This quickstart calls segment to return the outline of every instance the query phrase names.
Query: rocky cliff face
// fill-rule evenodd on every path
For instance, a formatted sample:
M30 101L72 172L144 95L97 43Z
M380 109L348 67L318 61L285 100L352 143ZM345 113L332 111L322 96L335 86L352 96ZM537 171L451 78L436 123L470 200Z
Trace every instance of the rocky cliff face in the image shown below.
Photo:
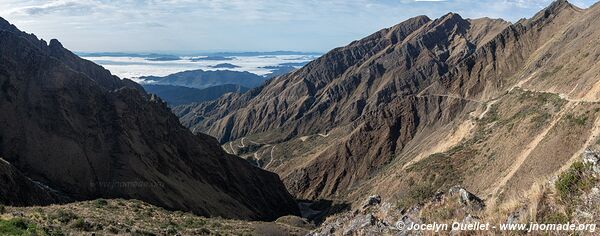
M0 153L14 168L25 176L75 200L102 198L134 198L171 209L191 211L200 215L250 219L274 219L278 216L297 213L297 206L279 179L277 175L254 167L238 157L226 154L218 145L217 141L206 135L192 133L179 124L178 120L160 99L146 94L141 87L128 80L121 80L99 66L81 59L62 47L58 40L52 40L49 45L30 34L25 34L0 18L0 110ZM52 198L22 202L32 204L53 202Z
M234 99L226 98L212 103L202 104L181 118L184 124L215 136L223 142L258 133L278 132L268 142L282 142L295 137L314 134L323 134L340 127L347 129L332 146L321 151L318 156L304 163L304 167L285 174L288 189L302 197L313 198L320 196L330 196L357 183L391 161L414 136L421 127L439 122L450 122L469 102L465 100L450 99L440 96L417 96L420 92L447 73L451 67L475 52L480 42L507 26L507 22L482 19L475 24L470 20L462 19L458 14L449 14L437 20L431 20L424 16L413 18L391 28L382 30L366 38L342 48L335 49L296 72L275 79L263 87ZM480 30L488 27L495 30ZM470 32L475 27L478 32Z
M246 157L262 167L279 173L290 191L299 198L328 198L356 201L369 194L378 194L395 199L407 198L412 193L429 195L460 183L489 202L504 201L554 174L598 136L596 104L599 100L597 49L592 42L598 42L597 23L600 10L599 5L583 10L561 0L555 2L531 18L513 24L500 20L486 19L466 19L451 13L435 20L424 17L416 17L330 52L301 69L272 80L265 85L241 95L231 95L212 102L176 108L184 125L217 137L227 151Z

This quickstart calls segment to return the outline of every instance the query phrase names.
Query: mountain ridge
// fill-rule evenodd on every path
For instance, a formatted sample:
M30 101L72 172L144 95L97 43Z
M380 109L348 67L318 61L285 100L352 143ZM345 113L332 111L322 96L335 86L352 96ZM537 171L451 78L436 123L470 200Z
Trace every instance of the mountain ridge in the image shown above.
M168 85L163 85L143 84L144 89L149 93L157 95L171 106L184 105L213 100L217 99L223 95L229 93L242 93L249 90L249 89L239 85L229 84L215 86L202 89L198 89L180 86Z
M62 47L56 39L47 44L33 35L22 32L2 19L0 25L0 106L5 113L0 114L0 155L22 176L43 184L63 193L72 200L88 200L98 198L119 198L138 199L170 209L190 211L200 215L245 219L259 219L268 220L289 214L299 214L294 200L285 189L277 175L254 167L238 157L226 154L212 137L202 134L193 134L182 126L163 101L156 97L146 94L140 86L128 80L121 80L103 68L76 56ZM50 198L46 201L36 200L27 204L55 202Z
M182 86L200 89L204 89L210 87L228 84L233 84L249 88L253 88L261 85L267 78L248 72L243 72L228 70L224 70L206 71L199 69L197 70L189 70L176 73L162 77L156 76L143 76L139 78L149 84Z
M481 162L486 149L507 152L491 166L480 166L476 169L460 166L435 175L436 179L430 186L434 191L458 184L464 184L477 194L490 194L490 201L502 201L517 190L504 191L516 182L519 189L526 189L527 182L548 176L539 169L554 170L579 149L574 146L585 144L577 138L555 161L531 166L530 162L538 161L543 150L512 144L507 140L498 140L498 147L482 147L473 140L481 135L485 144L500 137L480 131L488 130L483 121L496 114L496 106L508 100L531 105L530 99L547 97L548 103L539 104L549 110L531 109L524 117L538 115L540 120L549 120L546 131L530 125L522 128L540 136L518 136L519 143L530 143L534 147L547 145L550 134L567 136L565 120L583 111L592 112L583 104L598 98L596 66L586 67L574 63L584 54L586 63L594 64L592 55L572 52L594 52L586 42L594 41L594 22L600 11L595 7L580 9L565 1L556 1L529 19L512 24L498 19L465 19L452 12L434 20L423 17L416 17L331 51L300 69L284 76L277 77L258 89L243 95L223 97L219 100L187 107L188 114L178 113L184 126L216 136L227 151L243 156L281 175L287 188L298 198L356 200L370 194L381 194L399 200L410 190L409 179L424 179L429 170L414 167L436 160L435 155L449 155L453 159L466 161L462 155L470 155ZM473 149L476 153L455 152L453 148L464 146ZM256 143L250 151L235 146L246 146L243 141ZM499 187L493 185L493 179L510 179ZM516 105L512 107L503 106L501 112L525 108ZM522 170L524 166L535 169L537 177ZM432 164L433 169L458 163ZM509 174L501 172L502 168L511 169ZM497 192L505 192L504 197L497 197ZM363 47L374 50L366 54ZM353 58L347 66L345 58ZM558 61L570 61L561 66ZM390 176L403 177L399 180ZM378 186L392 186L383 189ZM469 171L470 175L460 174Z

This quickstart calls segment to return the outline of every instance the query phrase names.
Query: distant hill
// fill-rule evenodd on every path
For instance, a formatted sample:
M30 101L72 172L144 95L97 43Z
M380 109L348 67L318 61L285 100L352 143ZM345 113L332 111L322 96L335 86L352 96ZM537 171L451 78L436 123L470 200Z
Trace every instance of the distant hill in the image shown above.
M228 69L237 68L241 67L230 63L221 63L213 66L209 66L212 68L223 68Z
M152 61L172 61L181 60L181 58L177 56L165 55L166 56L162 56L156 57L148 58L145 60Z
M197 61L204 61L227 60L232 60L234 59L230 57L218 56L208 56L204 57L195 57L190 59L190 61L196 62Z
M161 85L171 85L202 89L221 85L230 84L239 85L248 88L253 88L262 84L267 78L248 72L241 72L225 70L210 71L196 70L186 71L180 72L163 77L151 76L140 77L140 79L148 81L152 84Z
M292 66L266 66L261 68L270 69L271 71L271 73L267 74L266 77L271 78L289 73L290 72L297 69L296 67Z
M177 56L169 54L149 53L134 53L114 52L78 52L75 54L81 57L145 57L150 58L169 57L177 57Z
M268 56L287 55L310 55L308 56L320 55L323 53L319 52L309 52L287 51L272 51L270 52L222 52L210 53L207 55L212 56L221 56L225 57L244 56Z
M227 93L235 92L240 93L247 92L248 88L238 85L228 84L215 86L203 89L190 88L182 86L166 85L160 85L146 84L142 86L149 93L155 94L167 102L170 106L174 106L194 103L214 100Z

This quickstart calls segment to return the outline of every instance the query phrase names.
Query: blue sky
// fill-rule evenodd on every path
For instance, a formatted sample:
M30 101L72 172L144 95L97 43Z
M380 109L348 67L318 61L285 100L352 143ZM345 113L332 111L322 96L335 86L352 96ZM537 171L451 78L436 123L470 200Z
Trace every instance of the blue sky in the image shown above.
M476 18L485 16L513 21L530 16L550 4L551 0L348 0L151 0L144 1L136 0L111 1L107 0L58 0L50 1L28 0L1 0L0 15L23 30L34 33L44 39L58 38L67 48L76 51L174 52L207 51L257 51L288 50L324 52L363 37L382 28L389 27L413 16L426 14L431 18L436 18L448 12L455 12L466 18ZM569 2L585 9L596 1L590 0L573 0Z

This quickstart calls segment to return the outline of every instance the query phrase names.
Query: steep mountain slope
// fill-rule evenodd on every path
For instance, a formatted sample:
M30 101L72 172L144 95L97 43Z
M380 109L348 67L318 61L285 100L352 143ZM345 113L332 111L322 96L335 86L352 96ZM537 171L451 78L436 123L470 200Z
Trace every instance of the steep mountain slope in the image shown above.
M237 85L228 84L210 87L203 89L198 89L180 86L166 85L142 84L143 87L148 93L155 94L165 101L170 106L182 105L207 101L218 99L218 98L227 93L244 93L250 89Z
M336 49L299 70L288 75L276 79L259 90L244 94L238 100L213 102L227 105L218 107L210 103L199 106L195 113L204 115L205 120L199 124L201 128L222 141L228 141L249 134L273 131L274 135L269 142L287 141L293 137L327 133L334 129L344 129L334 141L312 157L306 157L302 168L289 173L292 168L283 167L280 173L285 176L289 189L300 197L314 198L320 196L331 196L349 187L391 161L422 125L433 125L438 122L450 122L469 102L443 97L419 97L414 95L448 71L449 64L456 64L461 58L474 52L478 43L477 38L468 33L472 24L454 13L433 21L423 16L411 19L391 28L383 30L343 48ZM506 24L505 22L488 20L489 24ZM184 125L188 119L183 115ZM255 94L255 98L246 98Z
M53 203L58 203L70 201L71 199L58 192L52 190L40 183L32 180L25 176L19 171L14 168L11 164L0 158L0 203L20 206L32 204L39 205L45 205Z
M188 113L179 113L183 123L194 130L206 132L218 138L225 150L256 161L257 165L279 173L292 193L301 198L328 198L355 201L369 194L379 194L392 199L405 199L433 193L460 183L489 202L503 202L526 191L534 183L551 177L598 136L596 103L599 99L597 48L593 42L597 42L599 4L583 11L563 0L559 0L529 19L510 24L504 21L485 18L470 20L451 13L435 20L416 17L330 52L299 70L274 79L263 86L241 95L226 96L216 101L186 107Z
M171 85L188 87L202 89L215 86L230 84L242 86L248 88L253 88L261 85L267 78L248 72L242 72L226 70L207 71L199 70L192 70L190 71L184 71L162 77L152 76L146 76L139 78L148 82L148 83L160 85Z
M213 138L202 134L194 135L179 124L177 119L160 99L146 94L142 88L127 80L121 80L99 66L79 58L62 47L58 41L52 40L49 45L32 35L21 32L4 20L0 18L0 110L0 155L25 177L42 184L75 200L100 198L135 198L170 209L184 210L207 216L219 216L246 219L274 219L282 215L298 213L297 207L276 174L253 167L240 158L225 154ZM21 203L34 204L45 202L54 202L52 198ZM18 183L27 187L28 182Z
M427 85L426 75L439 77L447 71L448 63L455 63L457 57L472 53L475 47L466 31L470 28L470 22L455 14L449 14L438 20L431 21L425 17L416 17L389 29L383 30L343 48L336 49L296 72L276 79L256 93L252 92L243 96L240 102L216 111L211 110L203 111L207 117L224 118L214 125L210 121L200 124L222 141L239 138L247 132L259 132L286 126L286 131L299 133L325 131L329 128L354 122L366 112L382 112L375 107L382 103L390 103L391 99L400 95L416 94L420 87ZM449 37L457 37L453 42L437 42ZM237 106L245 106L230 114L226 111ZM243 105L245 100L254 95L258 95L247 105ZM237 121L231 123L234 127L227 127L229 117ZM489 20L490 25L499 23ZM255 118L247 119L253 113ZM313 122L318 119L327 122Z

